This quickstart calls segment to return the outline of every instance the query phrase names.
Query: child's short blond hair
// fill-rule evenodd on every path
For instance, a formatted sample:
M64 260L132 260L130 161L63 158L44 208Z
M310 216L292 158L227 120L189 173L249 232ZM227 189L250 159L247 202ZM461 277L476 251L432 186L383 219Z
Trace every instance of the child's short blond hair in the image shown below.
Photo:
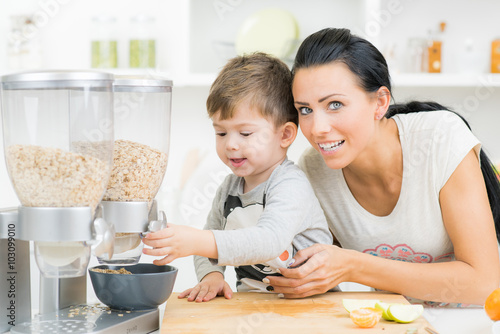
M211 118L219 111L221 120L233 118L236 107L243 101L249 102L250 106L255 108L265 117L271 119L276 127L280 126L289 121L298 124L298 113L294 106L294 102L291 89L292 81L291 73L287 65L276 57L261 53L255 53L250 55L238 56L229 60L212 84L206 104L208 113Z

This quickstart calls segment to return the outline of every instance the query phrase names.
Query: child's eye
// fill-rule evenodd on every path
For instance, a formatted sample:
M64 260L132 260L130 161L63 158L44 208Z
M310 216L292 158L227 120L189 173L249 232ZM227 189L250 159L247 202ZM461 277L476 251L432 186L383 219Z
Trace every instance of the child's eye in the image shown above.
M299 114L302 115L307 115L311 113L312 113L313 110L311 108L307 107L300 107L302 108L298 108Z
M222 132L216 132L216 136L221 136L222 137L226 135L226 133Z
M251 132L241 132L240 134L245 137L247 137L251 135L253 133Z
M343 105L342 103L338 101L333 101L335 102L331 102L328 106L328 109L331 110L336 110L340 109Z

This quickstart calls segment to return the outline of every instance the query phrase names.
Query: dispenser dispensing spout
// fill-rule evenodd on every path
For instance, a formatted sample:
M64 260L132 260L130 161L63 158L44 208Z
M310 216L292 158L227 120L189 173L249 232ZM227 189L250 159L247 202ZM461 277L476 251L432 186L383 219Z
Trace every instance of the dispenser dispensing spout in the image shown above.
M150 233L159 231L167 227L167 220L166 215L164 211L159 211L158 216L158 220L154 220L150 221L148 227L148 231L141 233L141 238L145 237L146 235Z

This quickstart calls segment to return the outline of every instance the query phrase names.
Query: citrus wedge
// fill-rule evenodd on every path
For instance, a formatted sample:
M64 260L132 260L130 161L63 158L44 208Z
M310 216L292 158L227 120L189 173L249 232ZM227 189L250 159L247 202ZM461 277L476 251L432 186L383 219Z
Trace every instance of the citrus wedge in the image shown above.
M376 303L381 301L380 300L370 299L343 299L342 302L343 306L347 312L351 313L350 312L356 309L367 307L375 308Z
M387 310L387 315L395 321L401 323L409 323L415 320L420 317L424 309L422 305L395 304L390 304Z
M388 315L387 311L389 307L392 304L383 302L380 301L375 304L375 308L381 310L382 312L382 317L384 320L393 321L394 321L394 319Z
M370 307L364 307L352 310L350 313L350 317L354 324L360 327L365 328L370 328L375 326L379 321L382 315L382 311L378 309Z

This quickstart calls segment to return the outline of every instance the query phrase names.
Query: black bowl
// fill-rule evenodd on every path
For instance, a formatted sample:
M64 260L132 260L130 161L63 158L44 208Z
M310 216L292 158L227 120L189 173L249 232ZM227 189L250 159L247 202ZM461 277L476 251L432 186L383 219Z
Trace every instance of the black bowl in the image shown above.
M175 281L178 270L175 267L167 265L163 266L157 266L153 264L142 263L130 266L115 266L101 265L89 269L89 273L96 296L102 303L113 309L120 310L144 310L156 308L167 300L171 294ZM124 268L133 274L122 274L104 273L93 271L92 269L117 269Z

